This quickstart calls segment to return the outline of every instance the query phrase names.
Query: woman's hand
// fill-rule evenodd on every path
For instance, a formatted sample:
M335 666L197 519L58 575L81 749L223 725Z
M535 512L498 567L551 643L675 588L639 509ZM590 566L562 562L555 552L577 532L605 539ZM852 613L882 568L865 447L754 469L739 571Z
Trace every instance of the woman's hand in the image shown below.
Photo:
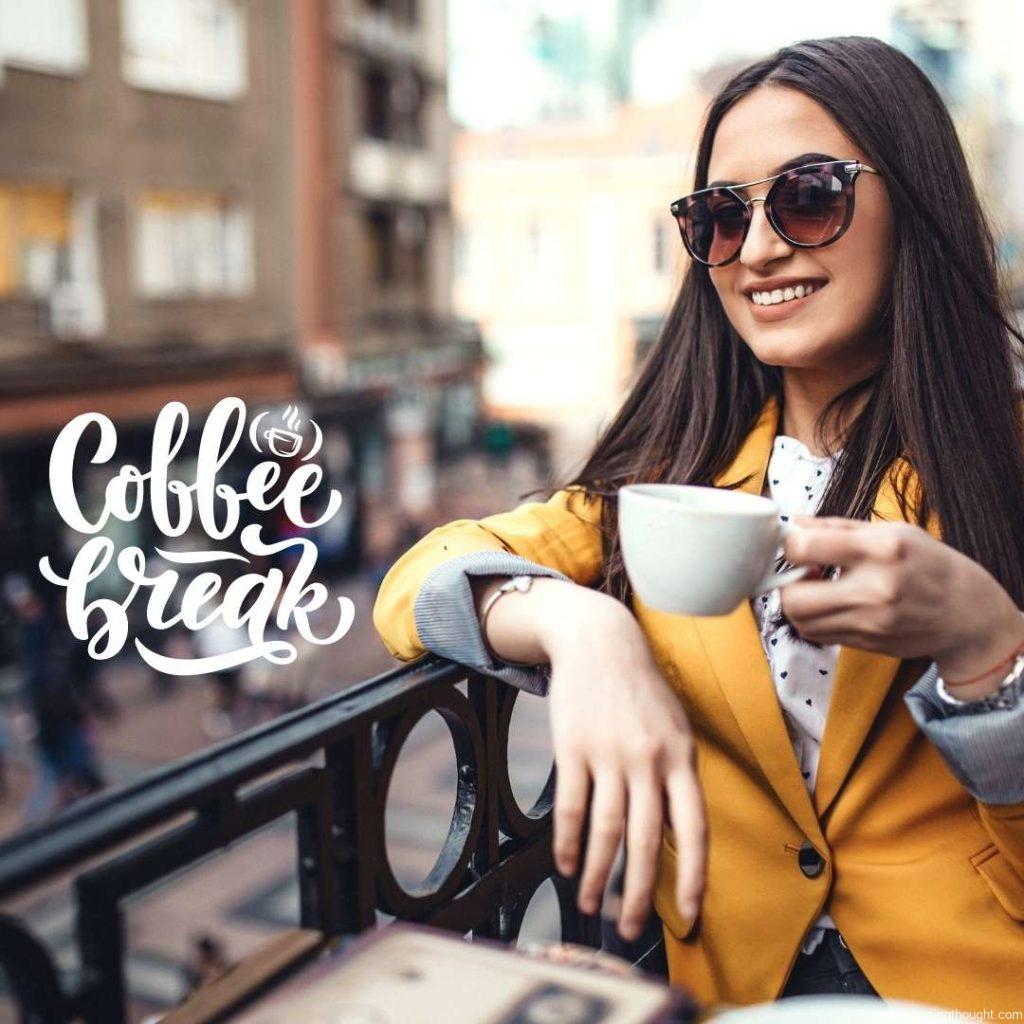
M841 566L838 580L806 579L786 586L782 593L782 610L802 636L817 643L846 645L904 658L927 656L935 660L943 677L955 680L972 677L1007 656L1024 638L1024 621L1009 594L983 567L914 524L860 521L835 517L797 517L797 529L785 539L785 557L794 564Z
M685 711L660 674L636 620L622 604L603 594L563 583L557 613L540 637L552 667L549 697L557 781L554 814L554 852L557 869L566 876L578 870L588 795L591 799L586 855L579 891L579 906L584 913L596 913L622 837L626 838L627 866L619 923L620 934L629 941L640 936L649 908L664 824L673 827L679 854L676 898L685 917L697 917L705 870L705 827L703 803L695 771L693 738Z

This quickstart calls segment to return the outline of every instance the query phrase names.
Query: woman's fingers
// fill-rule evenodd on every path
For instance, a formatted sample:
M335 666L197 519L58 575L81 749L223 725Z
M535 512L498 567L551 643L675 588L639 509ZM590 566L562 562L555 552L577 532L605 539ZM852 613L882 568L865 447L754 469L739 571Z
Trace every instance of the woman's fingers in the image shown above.
M553 821L553 851L556 868L563 876L572 876L578 868L582 829L586 810L590 781L589 774L582 759L577 756L558 758Z
M616 770L607 770L595 775L584 869L579 890L579 907L586 914L596 914L600 908L604 889L622 838L626 799L624 779Z
M697 916L704 885L706 866L706 825L703 801L693 766L687 765L673 770L666 779L670 823L675 836L677 855L676 900L683 917L693 918Z
M833 616L856 611L868 603L861 578L844 577L837 580L827 581L806 579L789 584L784 590L781 598L782 610L790 620L806 621L825 616Z
M856 530L872 524L865 521L841 517L824 516L798 515L793 518L794 523L812 528L823 527L831 527L849 530Z
M852 566L875 555L875 545L870 531L830 527L809 530L803 528L790 534L783 543L786 560L796 565L812 563L827 565Z
M639 938L649 911L651 893L655 879L662 832L664 798L660 779L653 769L630 779L628 799L628 818L626 828L626 869L619 923L620 934L627 940Z

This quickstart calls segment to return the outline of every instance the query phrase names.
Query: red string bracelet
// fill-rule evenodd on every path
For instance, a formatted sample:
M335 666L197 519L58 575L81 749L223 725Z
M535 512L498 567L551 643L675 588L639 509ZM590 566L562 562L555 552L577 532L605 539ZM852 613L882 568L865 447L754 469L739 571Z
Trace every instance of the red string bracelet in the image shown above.
M1004 659L986 671L974 677L965 680L953 681L944 678L943 682L946 687L957 687L969 685L977 682L985 678L1005 666L1010 666L1019 657L1024 654L1024 642L1022 642L1013 652L1009 657Z

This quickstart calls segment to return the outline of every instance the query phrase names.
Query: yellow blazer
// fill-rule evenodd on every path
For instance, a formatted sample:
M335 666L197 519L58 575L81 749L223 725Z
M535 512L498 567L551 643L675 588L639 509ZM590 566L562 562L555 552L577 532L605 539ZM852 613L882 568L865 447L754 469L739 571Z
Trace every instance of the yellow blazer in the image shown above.
M670 977L705 1003L751 1004L775 999L783 988L805 933L827 907L860 965L879 994L966 1011L1024 1010L1024 804L996 806L979 802L953 777L936 748L917 728L901 697L929 664L843 647L839 655L814 794L808 793L792 749L751 608L745 601L730 615L708 618L677 616L652 610L634 597L633 610L665 677L686 708L697 738L697 766L709 819L709 875L698 920L683 920L672 899L677 854L670 829L664 835L654 902L665 925ZM594 584L601 568L598 501L584 501L580 492L562 490L549 499L476 521L460 520L431 531L395 564L383 582L374 611L375 626L391 652L404 661L423 655L412 608L425 576L436 564L465 552L502 549L561 571L581 585ZM770 400L731 466L715 481L719 486L753 474L743 490L760 495L777 426L777 404ZM875 497L874 518L902 519L894 487L888 475ZM797 851L808 841L825 857L825 871L809 879L798 866Z

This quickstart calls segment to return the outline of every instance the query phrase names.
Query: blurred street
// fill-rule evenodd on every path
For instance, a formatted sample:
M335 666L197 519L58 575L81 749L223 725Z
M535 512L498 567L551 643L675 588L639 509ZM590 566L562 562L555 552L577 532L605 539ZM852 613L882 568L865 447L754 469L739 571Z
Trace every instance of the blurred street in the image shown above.
M186 992L186 970L198 935L214 936L230 962L251 953L276 932L298 924L298 894L294 876L294 821L289 817L270 826L253 839L203 862L198 868L130 905L127 916L130 939L129 986L139 1017L175 1004ZM203 727L211 706L211 687L204 678L183 679L163 697L153 688L151 670L127 654L103 669L102 682L119 709L116 719L89 722L109 785L123 785L150 769L195 752L211 742ZM391 864L402 883L414 884L426 876L444 839L454 803L455 779L454 751L443 721L432 712L412 733L401 756L388 805L387 832ZM396 667L375 633L371 619L375 584L364 574L331 581L331 593L351 597L357 609L351 632L335 645L317 648L296 663L310 701ZM532 459L515 456L499 468L478 457L461 461L445 474L441 491L451 507L438 510L442 517L482 516L516 504L519 494L537 485ZM528 807L543 786L550 768L546 712L543 700L525 695L518 699L510 752L512 786L523 805ZM72 907L65 884L56 884L4 908L27 917L36 932L55 952L64 970L75 971ZM23 807L35 782L33 750L14 724L7 753L7 791L0 803L0 837L21 828ZM543 890L530 912L527 938L556 937L559 931L551 893ZM240 728L272 717L275 709L257 698L241 714ZM17 716L12 691L16 688L15 669L0 677L8 717ZM0 1002L0 1022L15 1021L8 1005Z

